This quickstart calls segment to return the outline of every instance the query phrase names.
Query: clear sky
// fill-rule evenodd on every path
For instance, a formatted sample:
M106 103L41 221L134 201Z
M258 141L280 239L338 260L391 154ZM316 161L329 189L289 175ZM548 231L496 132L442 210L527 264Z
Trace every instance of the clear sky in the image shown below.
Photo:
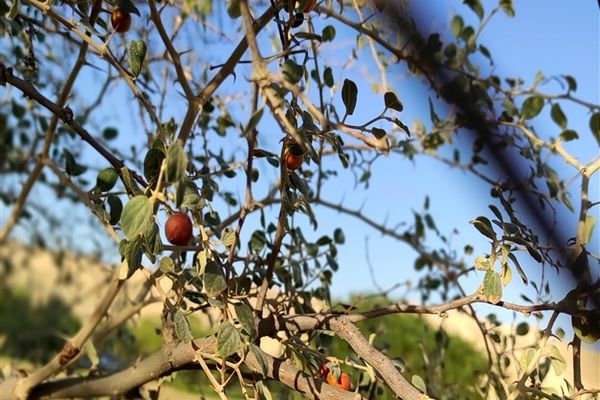
M516 17L510 18L501 13L492 20L479 41L489 48L495 61L494 73L502 77L522 77L529 85L538 71L543 71L546 76L569 74L578 80L577 96L593 103L600 103L600 49L599 10L596 0L561 1L557 0L516 0L515 5ZM402 221L412 222L412 211L421 211L427 194L431 199L431 211L440 230L450 236L452 245L459 249L469 242L488 252L487 242L467 222L480 215L488 215L489 188L470 176L448 169L436 161L420 157L413 163L395 157L381 158L374 164L371 183L367 191L357 184L351 173L344 170L325 190L324 197L333 202L344 202L346 207L362 210L367 217L391 227ZM413 252L394 240L384 237L360 221L344 218L332 211L317 206L316 211L321 224L311 240L315 240L323 234L331 234L336 227L342 227L346 234L346 245L339 248L339 270L334 278L332 290L337 298L346 298L349 293L373 291L376 285L387 288L399 282L419 279L413 268ZM97 118L91 128L99 130L107 126L116 125L123 129L122 144L143 144L145 137L130 115L137 112L129 101L131 97L125 88L121 87L123 101L104 104L103 118ZM410 126L415 116L425 121L428 115L427 100L431 94L400 70L391 85L398 93L406 108L400 117ZM413 1L432 24L422 29L440 31L449 36L450 22L457 9L468 24L476 24L477 17L457 0L437 0L425 2ZM588 116L579 109L564 103L563 107L573 128L579 131L582 139L568 144L567 148L584 161L588 161L598 154L598 146L589 133ZM377 75L355 63L347 71L360 87L356 121L365 120L379 112L380 97L370 93L371 78ZM76 247L85 249L102 240L103 232L90 232L84 223L87 217L75 216L83 221L70 235L79 239ZM273 126L262 126L260 145L272 150L277 147L280 134ZM536 129L544 135L559 135L548 114L535 119ZM335 48L349 48L355 39L355 34L340 28ZM517 293L523 290L531 292L531 287L525 288L516 275L507 296L519 302ZM235 92L246 79L242 72L235 80L228 78L222 90ZM474 292L483 276L472 274L465 282L467 292ZM222 141L243 157L244 146L234 138ZM223 62L224 54L214 51L201 54L215 64ZM264 163L258 167L263 175L275 177L277 171ZM596 227L590 251L598 254L600 236ZM174 104L168 111L176 118L181 118L183 109ZM597 174L591 186L591 193L597 200L599 191ZM248 218L247 235L251 233L258 216ZM89 68L83 77L93 87L93 75ZM497 1L484 1L486 11L491 10ZM574 231L575 214L560 215L570 220ZM293 222L305 225L307 221L298 215ZM104 254L107 258L117 260L115 251ZM549 85L545 91L561 90L557 85ZM36 197L45 196L45 192L36 187ZM358 61L371 60L364 51ZM328 166L339 169L339 163L327 161ZM92 154L101 169L105 162ZM571 185L576 192L580 183L576 180ZM266 190L258 186L256 198ZM315 16L321 25L327 23L322 17ZM242 185L235 192L243 196ZM598 221L598 206L594 210ZM368 268L372 266L372 280ZM401 289L393 295L402 295ZM459 233L451 233L455 227ZM237 178L233 184L242 182ZM346 60L339 59L337 65Z
M591 0L573 3L540 0L540 1L515 1L516 17L510 18L501 13L494 17L479 41L489 48L495 61L494 73L502 77L522 77L527 85L532 83L536 73L541 70L547 76L567 74L574 76L579 83L576 95L581 98L596 103L600 100L599 12L597 3ZM454 171L449 171L439 163L419 159L416 166L408 162L388 159L375 164L371 186L365 195L355 195L352 186L334 188L338 198L357 208L362 206L365 213L377 221L388 220L391 227L412 209L420 210L425 195L430 194L433 214L444 216L439 225L441 230L449 233L454 226L462 233L452 243L484 243L467 222L477 216L488 214L488 189L477 180ZM366 266L365 257L359 255L364 245L365 237L369 237L370 258L376 280L380 286L403 279L412 274L411 265L401 262L409 253L392 240L385 238L361 224L351 224L349 237L351 252L342 252L342 268L335 278L334 288L337 293L373 288L368 280L356 280L356 274ZM598 154L598 146L589 132L588 124L589 116L576 107L564 104L571 126L578 130L582 139L568 144L567 148L582 161L588 161ZM460 10L467 23L476 24L476 15L462 7L460 1L437 1L434 8L430 2L412 2L421 6L420 11L431 16L431 28L449 32L449 23L456 10ZM423 115L427 105L427 93L409 88L408 94L400 89L399 93L405 105L405 115ZM544 135L557 135L556 127L547 114L535 120L536 128ZM592 246L597 254L599 236L596 228ZM598 180L596 176L590 193L598 195ZM558 85L549 85L546 91L559 90ZM489 11L495 2L487 1L484 6ZM575 214L564 216L575 222ZM366 105L371 99L358 99ZM579 186L577 181L572 187L576 190ZM513 286L519 286L519 282L513 282ZM480 275L473 283L477 285ZM330 213L333 221L336 214Z

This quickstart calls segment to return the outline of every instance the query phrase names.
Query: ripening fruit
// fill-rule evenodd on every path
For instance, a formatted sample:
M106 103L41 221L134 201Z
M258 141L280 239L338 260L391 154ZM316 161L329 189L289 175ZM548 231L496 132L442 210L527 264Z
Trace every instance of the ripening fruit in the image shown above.
M323 379L327 379L328 374L330 373L330 369L328 367L326 363L325 363L321 365L320 370L320 374Z
M308 0L304 9L303 12L307 13L308 12L312 11L316 5L316 0Z
M327 383L334 386L337 386L347 391L350 390L350 378L348 374L344 372L341 372L339 377L337 380L332 372L327 373Z
M128 12L124 11L117 7L112 10L111 16L111 22L114 29L119 33L124 33L128 31L131 25L132 20L131 16Z
M165 226L165 235L170 244L182 246L188 244L192 236L192 223L187 214L181 212L170 215Z
M301 148L296 144L291 144L285 148L284 153L284 159L288 170L296 170L300 167L303 162L304 158L304 154Z

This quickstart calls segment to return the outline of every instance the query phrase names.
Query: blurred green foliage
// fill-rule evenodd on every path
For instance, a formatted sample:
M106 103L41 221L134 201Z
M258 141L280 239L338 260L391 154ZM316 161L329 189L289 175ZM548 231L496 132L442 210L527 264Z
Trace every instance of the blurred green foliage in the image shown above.
M381 318L362 322L357 325L367 339L372 334L376 334L374 342L375 347L391 358L399 357L404 365L403 374L409 382L414 374L418 375L425 381L429 394L439 399L480 399L473 387L479 374L488 372L487 362L484 355L460 337L449 335L441 328L435 328L419 316L403 314L387 315L383 324ZM334 337L328 356L335 356L343 360L353 353L346 342ZM359 311L382 307L390 304L389 300L378 298L371 298L360 302ZM396 398L388 388L372 388L373 398L386 400ZM366 379L357 372L345 367L341 368L352 376L354 385L367 383ZM356 305L359 301L355 298L351 302Z
M27 360L37 363L46 362L64 346L65 338L75 333L80 326L80 322L72 313L70 307L57 297L52 296L44 304L32 304L28 290L24 288L9 287L6 283L6 279L0 278L0 338L0 352L5 356L17 359Z

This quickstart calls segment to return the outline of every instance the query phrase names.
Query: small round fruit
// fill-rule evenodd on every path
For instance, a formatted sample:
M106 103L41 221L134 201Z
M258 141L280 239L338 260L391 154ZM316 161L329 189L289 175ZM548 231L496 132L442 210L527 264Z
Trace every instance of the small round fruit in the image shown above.
M124 33L128 31L131 25L132 20L131 16L128 12L124 11L117 7L112 10L111 16L111 22L114 29L119 33Z
M300 167L303 162L304 158L304 154L299 145L293 144L286 147L284 151L284 159L288 170L296 170Z
M306 13L312 11L316 5L316 0L308 0L303 11L304 12Z
M193 226L191 221L187 214L179 212L171 215L167 220L165 227L165 235L167 239L171 244L180 246L187 245L191 239Z
M337 386L347 391L350 390L350 378L348 374L344 372L341 372L339 377L336 381L336 379L333 373L329 372L327 375L327 383L334 386Z

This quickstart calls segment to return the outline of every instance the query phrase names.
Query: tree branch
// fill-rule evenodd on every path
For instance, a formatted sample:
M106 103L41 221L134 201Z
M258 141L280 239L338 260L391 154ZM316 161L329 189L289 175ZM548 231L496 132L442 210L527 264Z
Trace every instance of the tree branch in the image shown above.
M10 388L11 381L6 381L1 384L0 393L8 396L7 399L13 399L24 400L28 398L31 390L41 382L60 371L64 366L77 356L98 325L108 309L125 281L118 279L118 270L114 275L109 287L102 300L88 320L80 329L78 333L66 343L62 350L51 360L45 365L31 374L14 382L14 387Z
M14 76L12 72L12 68L8 68L2 63L0 63L0 85L7 83L19 89L26 97L30 98L51 112L76 132L79 137L90 145L110 163L117 173L121 174L121 170L124 166L124 162L116 157L99 143L94 138L91 134L75 121L73 113L71 109L67 107L63 108L51 101L42 94L29 82ZM143 186L147 186L147 183L135 171L129 170L132 177Z
M407 400L418 400L429 399L410 384L400 373L389 358L384 355L373 346L369 344L362 334L350 320L348 316L339 316L330 320L329 325L334 332L343 340L349 344L356 354L376 369L381 375L388 386L396 395L399 398Z
M179 343L173 346L163 348L150 356L141 360L137 364L117 373L101 377L86 377L66 378L40 384L31 394L30 399L69 398L111 396L116 396L178 370L193 368L196 352L214 354L216 347L216 341L215 336L193 340L193 345L189 343ZM339 388L327 384L319 379L315 379L297 369L291 365L263 353L263 357L267 360L267 377L279 381L310 399L333 400L362 399L359 394L352 394ZM249 353L244 362L254 373L261 374L260 364L254 356Z

